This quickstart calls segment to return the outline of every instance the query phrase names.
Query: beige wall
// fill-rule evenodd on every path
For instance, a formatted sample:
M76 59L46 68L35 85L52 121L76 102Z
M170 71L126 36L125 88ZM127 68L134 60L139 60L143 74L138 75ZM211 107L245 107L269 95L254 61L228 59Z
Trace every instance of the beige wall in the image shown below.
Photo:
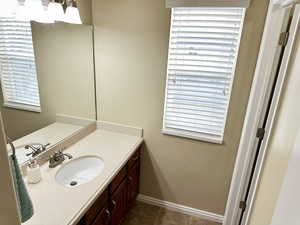
M38 113L13 109L4 107L2 109L3 116L7 132L13 138L18 138L50 124L54 122L56 114L63 114L91 119L95 119L94 83L93 60L92 27L88 25L77 25L60 23L52 24L47 24L33 23L32 26L33 39L35 52L42 113Z
M0 113L0 175L1 179L0 186L0 197L1 201L0 208L0 223L4 225L17 225L21 224L20 222L15 193L13 187L13 181L11 175L11 171L9 165L9 160L6 148L5 133L4 133L2 117L1 112Z
M87 24L92 25L92 0L77 0L78 5L77 5L79 10L81 19L83 24Z
M295 143L298 131L300 127L300 112L299 101L300 79L300 66L299 62L300 58L300 34L298 31L290 63L289 70L287 74L287 78L281 98L280 103L270 141L260 183L258 189L254 206L251 216L250 225L269 225L271 221L276 204L281 188L286 172L291 152Z
M95 118L94 76L93 69L93 60L92 27L85 25L79 25L60 23L54 25L40 24L36 23L33 27L33 32L35 52L37 60L37 68L40 91L42 100L41 105L45 112L64 114L91 119Z
M143 152L141 183L141 193L153 197L220 214L224 214L237 149L254 71L266 12L267 0L253 0L251 7L247 12L233 92L225 134L225 141L223 145L213 144L171 136L161 134L165 83L170 19L170 10L165 8L165 0L93 0L93 18L95 26L95 42L97 89L99 119L143 127L146 146Z

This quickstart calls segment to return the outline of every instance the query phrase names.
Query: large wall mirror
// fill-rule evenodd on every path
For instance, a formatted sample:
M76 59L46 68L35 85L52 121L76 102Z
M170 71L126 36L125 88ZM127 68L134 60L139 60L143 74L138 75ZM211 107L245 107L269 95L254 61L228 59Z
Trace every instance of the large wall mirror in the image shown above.
M16 147L17 156L20 164L26 162L32 155L34 148L40 148L40 144L46 147L53 145L85 125L78 123L64 123L69 118L85 121L92 121L96 119L94 81L93 46L92 26L81 24L55 23L50 24L34 22L22 22L7 18L0 18L1 39L5 40L0 49L1 77L1 109L6 133L13 141Z

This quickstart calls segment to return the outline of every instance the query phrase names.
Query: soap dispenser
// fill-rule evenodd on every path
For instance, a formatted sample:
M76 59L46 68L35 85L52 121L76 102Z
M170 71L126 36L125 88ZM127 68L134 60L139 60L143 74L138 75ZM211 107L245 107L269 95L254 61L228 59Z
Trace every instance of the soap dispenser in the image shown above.
M41 178L41 172L40 167L36 160L34 159L30 159L29 162L27 170L27 182L30 184L35 184L39 182L40 182Z

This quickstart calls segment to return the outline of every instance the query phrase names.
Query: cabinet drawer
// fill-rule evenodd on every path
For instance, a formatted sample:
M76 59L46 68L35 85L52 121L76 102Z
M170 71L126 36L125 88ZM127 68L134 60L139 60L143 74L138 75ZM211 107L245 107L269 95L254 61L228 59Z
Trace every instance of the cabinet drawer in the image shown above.
M140 148L138 148L135 152L130 158L128 161L127 165L129 170L131 167L132 169L132 165L133 167L137 161L138 162L140 158Z
M117 188L125 178L126 178L127 174L126 166L124 166L119 172L113 180L110 185L110 192L111 194L114 193Z
M84 219L86 225L90 225L94 221L97 216L101 211L107 204L108 200L108 190L105 190L101 195L95 202L88 211L85 216Z

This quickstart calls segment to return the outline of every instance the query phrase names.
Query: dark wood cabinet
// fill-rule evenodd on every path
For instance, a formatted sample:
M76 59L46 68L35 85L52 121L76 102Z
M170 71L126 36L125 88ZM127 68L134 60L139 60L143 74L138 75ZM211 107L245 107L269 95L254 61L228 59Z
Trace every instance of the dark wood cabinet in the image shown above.
M94 225L109 225L111 220L111 212L110 212L108 207L104 207L100 212L93 223L91 224Z
M108 187L95 202L86 213L78 224L79 225L120 225L129 209L131 208L139 192L140 163L140 150L138 149L130 158L125 165L114 178Z
M109 194L108 190L105 190L101 195L94 203L90 208L86 214L85 215L83 219L84 225L89 225L93 223L95 219L101 211L102 209L107 208L108 210L108 204Z
M139 163L140 157L140 150L138 149L130 158L127 163L127 168L129 169L133 167L138 161Z
M125 167L121 168L119 172L112 181L109 187L110 191L110 195L112 195L116 190L121 183L121 182L127 178L127 166L123 166Z
M132 206L139 192L139 186L140 168L140 164L138 160L133 166L133 167L129 169L128 174L128 186L127 199L127 203L128 205L127 210L129 210Z
M111 225L119 225L122 221L127 211L127 195L128 191L127 190L128 188L127 183L125 178L116 190L112 195L111 200L111 211L112 215L111 220Z

